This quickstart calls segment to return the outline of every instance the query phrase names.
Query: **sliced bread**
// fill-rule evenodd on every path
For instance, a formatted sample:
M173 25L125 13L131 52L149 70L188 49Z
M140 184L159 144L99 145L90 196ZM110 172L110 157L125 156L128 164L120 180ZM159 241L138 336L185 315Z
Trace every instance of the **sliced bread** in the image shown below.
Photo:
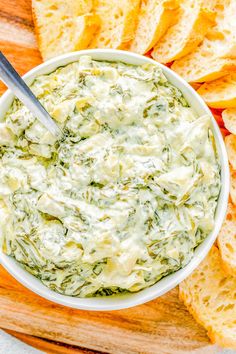
M104 48L123 49L127 49L134 37L135 30L137 25L138 16L140 5L140 0L95 0L94 6L97 14L100 15L101 21L101 25L100 29L96 34L90 46L92 48Z
M44 60L46 60L60 54L73 51L87 48L93 37L94 33L98 30L100 22L99 16L92 13L92 1L70 0L66 1L56 0L49 1L45 0L33 0L32 5L33 15L38 43L40 51Z
M178 2L174 0L173 1L167 0L143 0L138 18L138 24L136 30L134 39L131 44L130 50L140 54L144 54L148 52L159 40L167 30L170 26L176 19L176 11L178 8Z
M229 161L233 169L236 171L236 135L232 134L231 134L225 137L225 143L228 156Z
M194 52L176 61L172 64L171 68L188 82L207 82L215 80L229 74L230 71L236 71L236 59L226 58L220 58L216 56L212 52L208 51L203 51L198 47Z
M49 1L45 0L32 0L33 12L35 8L37 12L38 11L42 11L44 16L47 18L49 18L56 15L57 14L58 19L64 16L65 17L71 17L83 15L92 11L93 5L93 0L53 0Z
M221 108L236 107L236 73L232 73L212 82L203 84L197 91L200 94L207 104L209 106L213 108Z
M197 47L195 51L174 62L171 68L174 70L189 82L201 82L214 80L224 76L230 72L236 70L236 58L232 54L234 51L234 44L229 41L233 36L235 25L233 21L234 17L232 13L229 21L230 25L226 26L228 14L233 11L236 0L218 0L216 8L217 12L216 23L209 31L201 44Z
M229 108L222 112L222 118L225 126L228 130L231 133L236 135L236 108ZM236 107L236 105L234 106Z
M227 347L236 349L236 277L227 276L222 269L220 253L217 247L213 246L207 257L195 271L184 281L180 284L179 291L180 299L182 299L189 311L198 322L205 327L211 340L219 345L223 347Z
M230 167L230 197L232 202L236 207L236 171L234 170L233 169L231 165Z
M194 50L203 39L209 29L213 25L213 21L215 17L214 13L204 6L202 0L183 0L181 3L181 7L176 24L170 27L166 33L156 45L151 54L153 58L162 63L167 63L182 57Z
M226 217L224 223L218 236L217 241L221 257L224 270L230 275L236 276L236 208L233 204L229 203Z
M218 55L222 57L236 58L236 21L235 17L236 11L236 0L223 0L224 8L222 16L218 17L216 25L212 32L213 33L209 32L208 37L211 41L211 43L214 47L214 52L218 52Z

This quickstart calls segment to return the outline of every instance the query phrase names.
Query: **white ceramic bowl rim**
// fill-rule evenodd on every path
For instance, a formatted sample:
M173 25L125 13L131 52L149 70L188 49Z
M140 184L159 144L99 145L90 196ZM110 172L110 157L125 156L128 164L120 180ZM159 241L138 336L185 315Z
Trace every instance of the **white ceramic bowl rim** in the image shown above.
M49 289L45 286L36 278L23 269L15 260L7 256L0 250L0 260L5 269L22 284L37 294L47 299L59 304L74 308L88 310L116 310L130 307L144 303L164 294L185 279L199 264L206 256L214 242L220 229L224 219L227 207L229 188L229 172L227 155L223 139L220 130L209 109L194 89L175 73L165 66L149 58L133 53L119 50L99 49L91 49L65 54L52 59L36 67L23 76L24 80L29 84L33 83L34 78L42 74L50 73L59 67L78 60L81 55L89 55L94 59L112 61L120 61L132 64L141 64L150 63L161 67L168 80L182 91L187 100L199 115L207 114L211 116L212 120L212 127L215 138L221 165L221 181L222 185L217 208L216 213L215 225L214 229L202 243L196 248L193 258L187 266L174 273L163 278L154 285L139 292L131 294L107 297L89 298L79 298L61 295ZM12 93L8 90L0 99L0 117L2 118L11 104L14 97Z

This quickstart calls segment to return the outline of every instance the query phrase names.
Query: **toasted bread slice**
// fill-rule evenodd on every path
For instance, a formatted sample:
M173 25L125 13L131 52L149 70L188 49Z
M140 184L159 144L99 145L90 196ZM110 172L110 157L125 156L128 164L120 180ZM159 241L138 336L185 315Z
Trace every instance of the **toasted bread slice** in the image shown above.
M219 345L223 347L236 348L236 277L227 276L222 269L220 254L217 247L213 246L207 257L195 271L184 281L180 284L179 291L179 296L184 302L189 311L198 322L205 327L211 340Z
M230 163L230 197L232 201L233 204L236 205L236 135L232 134L225 136L225 143L229 161Z
M214 23L215 14L207 8L204 8L202 0L183 0L181 3L181 11L179 11L178 19L176 24L170 27L166 33L156 45L151 54L153 58L162 63L167 63L182 57L194 50L203 39L209 29Z
M221 17L221 15L217 17L216 25L207 35L208 39L210 39L211 43L214 47L214 52L218 52L218 56L229 58L236 58L236 25L235 27L236 1L234 0L223 0L223 12ZM218 0L220 4L222 0Z
M225 137L225 143L228 156L229 161L233 169L236 170L236 135L232 134L231 134Z
M208 105L213 108L223 108L236 107L236 73L232 73L212 82L203 84L197 91L202 97Z
M236 207L236 171L234 170L233 169L231 165L230 167L230 197L232 202Z
M229 108L222 112L222 118L225 126L231 133L236 135L236 108ZM236 105L234 106L236 107ZM235 158L236 160L236 157Z
M95 9L96 13L100 15L101 19L101 25L100 29L96 34L90 46L92 48L106 48L123 49L127 49L134 37L135 30L137 25L138 16L140 5L140 0L121 0L117 1L113 0L95 0Z
M74 0L65 1L57 0L48 1L44 0L33 0L32 5L33 15L38 42L43 59L46 60L60 54L73 51L87 48L93 37L94 33L98 30L100 22L99 16L91 13L92 7L92 1Z
M32 0L33 12L35 9L38 13L40 11L44 13L42 15L48 18L57 14L58 19L64 16L65 17L71 17L83 15L92 11L93 5L93 0L66 0L68 1L62 0L49 0L51 1L43 0Z
M158 41L164 34L170 26L176 19L176 11L178 7L178 2L174 0L173 1L167 0L143 0L141 8L138 19L138 23L134 38L129 49L140 54L144 54L150 50Z
M227 75L231 71L236 71L236 59L233 54L234 50L234 43L229 45L229 38L233 38L233 33L235 26L233 23L233 14L230 18L229 25L227 28L227 20L228 12L233 10L234 6L235 0L218 0L216 8L217 10L216 23L207 34L202 43L197 47L195 51L174 62L172 69L174 70L189 82L198 82L211 81Z
M207 82L215 80L229 74L230 71L236 71L236 59L224 58L220 58L216 56L210 52L203 52L198 49L196 51L174 62L171 68L173 70L181 76L188 82Z
M231 203L229 203L226 217L224 223L218 236L217 242L219 249L222 261L223 267L227 274L234 276L236 276L236 207Z

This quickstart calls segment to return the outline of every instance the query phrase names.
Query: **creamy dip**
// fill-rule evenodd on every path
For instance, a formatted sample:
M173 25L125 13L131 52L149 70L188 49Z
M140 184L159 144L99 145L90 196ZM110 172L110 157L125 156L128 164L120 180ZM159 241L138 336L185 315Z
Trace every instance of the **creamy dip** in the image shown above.
M30 87L63 131L60 141L56 140L16 98L0 126L0 212L3 252L13 257L51 289L63 294L82 297L128 292L136 292L153 284L163 277L185 266L192 258L195 247L201 243L214 227L214 218L220 187L220 169L209 116L198 117L178 89L168 82L161 69L154 65L135 66L126 64L95 61L84 55L79 61L60 68L50 74L37 77Z

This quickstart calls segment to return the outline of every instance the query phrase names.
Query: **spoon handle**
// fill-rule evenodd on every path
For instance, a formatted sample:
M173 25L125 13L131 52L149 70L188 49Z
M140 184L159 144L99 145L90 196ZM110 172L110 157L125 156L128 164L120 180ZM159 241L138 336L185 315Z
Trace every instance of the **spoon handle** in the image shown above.
M61 132L58 126L53 120L49 114L41 104L30 89L16 71L1 51L0 54L0 78L6 85L15 95L38 119L53 135L59 135Z

